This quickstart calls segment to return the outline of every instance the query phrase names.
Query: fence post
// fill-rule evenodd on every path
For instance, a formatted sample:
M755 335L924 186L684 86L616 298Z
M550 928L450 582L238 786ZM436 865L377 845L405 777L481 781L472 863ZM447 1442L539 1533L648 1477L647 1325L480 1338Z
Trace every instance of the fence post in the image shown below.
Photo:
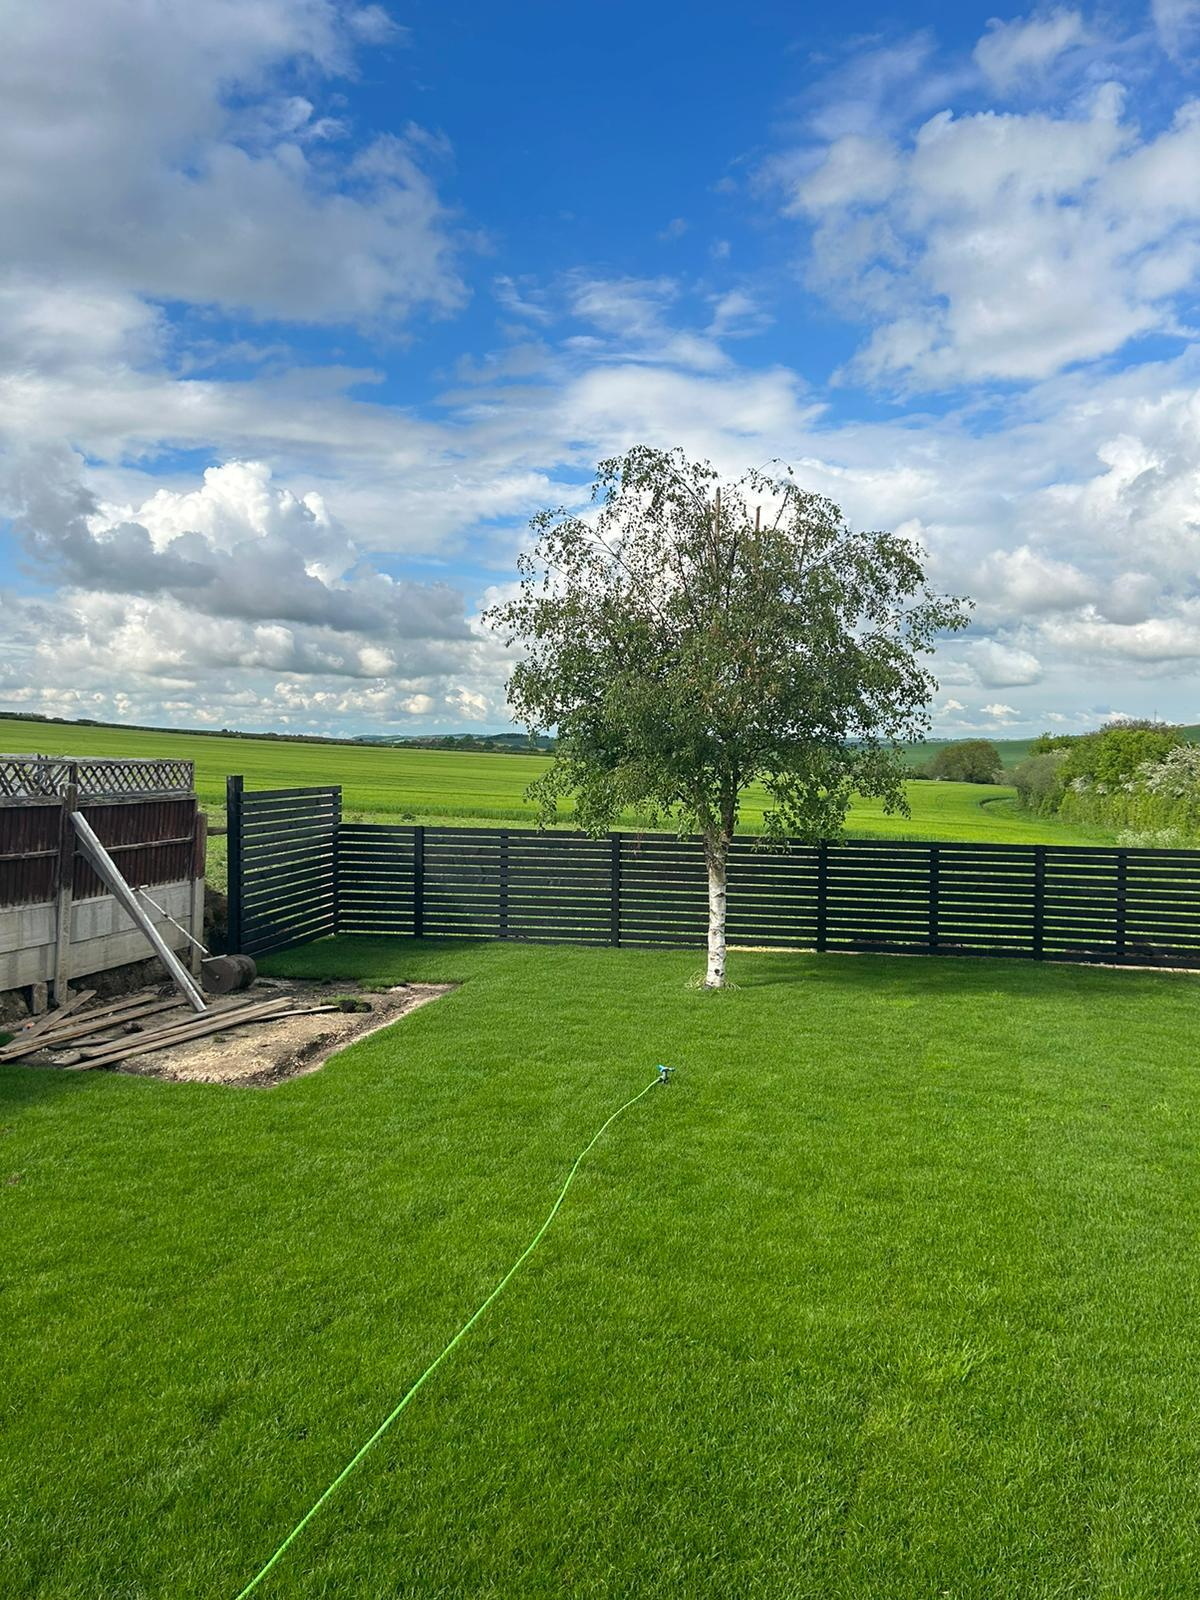
M55 962L53 984L53 995L56 1005L62 1005L68 998L70 971L70 954L75 846L75 835L70 815L78 808L77 768L72 765L62 804L60 819L59 851L57 865L55 939Z
M498 937L505 940L508 936L509 847L509 835L507 830L501 830L499 844L498 883Z
M425 830L424 825L415 825L413 832L413 874L413 937L418 938L423 937L424 911L424 860Z
M827 950L828 898L828 844L823 840L818 846L817 908L816 948L819 953Z
M226 792L227 834L227 942L230 954L240 952L242 944L242 890L242 831L244 779L242 775L231 775L227 777Z
M336 936L340 931L340 834L342 818L342 788L336 785L331 791L334 801L331 842L333 907L332 912L332 931Z
M928 945L931 953L936 953L939 945L939 900L940 878L940 852L938 844L932 844L930 848L929 869Z
M1116 954L1119 960L1126 956L1127 858L1126 850L1119 850L1117 856L1116 893Z
M621 941L621 848L622 834L613 831L610 835L610 933L609 942L615 946L619 946Z
M1045 872L1046 846L1034 845L1033 958L1039 960L1043 959L1045 894Z
M192 881L190 899L189 928L192 938L199 943L192 946L190 967L194 977L200 978L202 955L198 945L204 942L204 919L208 820L206 813L197 805L193 825Z

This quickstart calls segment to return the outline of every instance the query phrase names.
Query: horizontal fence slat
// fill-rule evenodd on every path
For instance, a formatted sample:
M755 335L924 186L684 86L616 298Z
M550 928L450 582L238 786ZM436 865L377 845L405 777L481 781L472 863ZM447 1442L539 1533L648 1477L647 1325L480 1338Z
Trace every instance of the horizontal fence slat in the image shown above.
M244 812L278 806L281 802L290 801L300 798L307 800L328 799L336 804L340 796L340 789L336 786L317 786L253 791L243 791L242 804Z

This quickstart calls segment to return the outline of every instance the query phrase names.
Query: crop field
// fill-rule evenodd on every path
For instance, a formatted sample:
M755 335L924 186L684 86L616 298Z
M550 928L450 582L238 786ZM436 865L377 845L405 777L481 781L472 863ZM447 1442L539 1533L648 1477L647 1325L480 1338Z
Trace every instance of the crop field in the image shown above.
M692 989L695 954L339 939L273 958L273 968L348 983L462 979L456 992L275 1090L238 1090L119 1076L0 1068L4 1285L1 1594L38 1600L231 1600L525 1247L587 1138L666 1061L679 1072L616 1123L592 1153L539 1251L255 1592L255 1600L386 1595L401 1600L644 1600L736 1596L767 1600L1190 1599L1196 1594L1200 1279L1200 1009L1194 977L996 962L735 954L726 994Z
M223 816L226 775L243 773L248 789L341 783L346 816L362 820L533 826L536 813L523 793L545 767L545 756L450 752L404 747L308 744L241 737L219 737L4 720L0 724L0 737L9 749L83 755L176 757L195 760L200 798L213 817ZM1014 791L1006 787L913 781L908 787L911 817L887 816L876 801L856 801L846 831L856 837L897 837L1024 842L1103 842L1107 836L1092 830L1025 815L1015 806ZM759 827L767 796L753 787L746 793L742 829L751 833ZM637 828L641 819L631 813L622 826Z

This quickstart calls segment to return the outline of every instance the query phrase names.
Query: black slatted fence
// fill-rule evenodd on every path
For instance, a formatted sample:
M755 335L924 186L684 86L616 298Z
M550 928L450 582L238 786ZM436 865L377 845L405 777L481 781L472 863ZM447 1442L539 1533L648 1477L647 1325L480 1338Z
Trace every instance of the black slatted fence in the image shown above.
M339 789L242 792L240 779L230 779L230 923L248 953L259 953L333 933L422 935L654 947L703 945L707 926L706 873L700 840L612 833L601 838L571 833L342 823ZM959 954L1200 967L1200 852L1084 847L856 840L767 850L740 838L731 848L728 884L728 938L733 945L813 949Z
M227 782L229 947L252 955L315 939L337 931L339 829L341 822L341 788L306 788L245 792L242 777L231 777Z

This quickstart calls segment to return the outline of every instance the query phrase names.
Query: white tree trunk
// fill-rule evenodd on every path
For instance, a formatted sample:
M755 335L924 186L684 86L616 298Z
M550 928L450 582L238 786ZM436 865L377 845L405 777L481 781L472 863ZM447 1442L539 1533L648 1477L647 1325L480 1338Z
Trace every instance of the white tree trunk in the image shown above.
M724 839L710 837L705 839L705 852L708 876L709 921L708 930L708 955L705 988L720 988L725 986L727 887L727 846Z

